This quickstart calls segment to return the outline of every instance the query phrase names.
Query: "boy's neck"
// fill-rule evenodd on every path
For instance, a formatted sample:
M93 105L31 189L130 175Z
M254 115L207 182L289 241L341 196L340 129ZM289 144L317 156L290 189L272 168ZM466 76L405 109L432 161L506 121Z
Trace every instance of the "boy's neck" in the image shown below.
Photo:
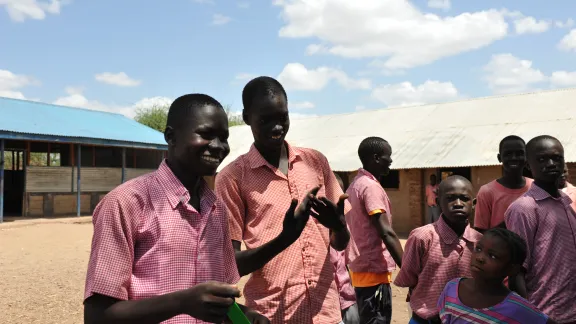
M551 195L551 196L556 198L561 196L560 195L560 191L558 188L558 184L556 183L552 183L546 182L536 179L535 178L534 182L537 186L541 188Z
M463 223L453 223L449 220L443 215L442 214L443 219L450 228L460 237L463 235L466 229L466 228L469 224L469 222Z
M379 178L378 173L379 172L377 172L372 168L368 166L363 165L363 167L362 168L373 176L377 179Z
M504 171L503 176L497 180L501 185L507 188L512 189L518 189L523 188L526 184L526 180L522 173L516 173Z
M254 145L262 157L271 165L278 168L282 157L287 158L287 151L285 143L275 149L265 148L255 143Z
M201 184L202 176L195 174L191 174L188 172L186 172L184 168L180 167L178 163L170 162L172 161L169 157L166 161L168 166L172 171L176 177L188 191L191 197L195 197L195 196L199 195L199 188Z

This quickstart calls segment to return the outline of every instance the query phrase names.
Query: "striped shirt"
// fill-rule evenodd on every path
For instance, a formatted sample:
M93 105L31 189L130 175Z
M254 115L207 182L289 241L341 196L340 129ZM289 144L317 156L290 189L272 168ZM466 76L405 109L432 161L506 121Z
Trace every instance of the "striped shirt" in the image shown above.
M543 324L547 323L548 317L537 309L525 299L512 291L502 302L490 307L481 309L472 308L463 304L458 295L459 285L462 279L462 277L449 282L442 293L438 302L438 309L443 324L465 324L469 323L482 324L507 323L510 324Z

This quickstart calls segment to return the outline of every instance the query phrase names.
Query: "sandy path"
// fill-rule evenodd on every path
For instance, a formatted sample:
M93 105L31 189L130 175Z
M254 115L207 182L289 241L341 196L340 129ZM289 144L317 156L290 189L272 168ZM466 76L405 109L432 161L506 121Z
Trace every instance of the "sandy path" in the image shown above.
M1 278L0 289L0 322L7 324L41 323L46 324L75 324L82 323L82 303L86 266L89 254L92 228L89 218L73 219L75 218L55 220L29 220L0 224L0 274ZM394 323L408 323L408 315L405 302L405 291L393 286L394 302ZM243 278L242 285L247 278Z

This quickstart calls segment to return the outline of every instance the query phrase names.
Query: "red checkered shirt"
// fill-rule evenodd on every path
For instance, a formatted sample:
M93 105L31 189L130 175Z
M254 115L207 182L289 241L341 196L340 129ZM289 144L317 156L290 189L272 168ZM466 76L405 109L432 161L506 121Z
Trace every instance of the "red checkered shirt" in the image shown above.
M534 183L530 190L511 205L506 213L505 219L507 228L516 233L526 240L527 246L527 256L524 266L527 272L525 277L528 296L528 300L540 310L559 323L576 323L576 213L571 207L572 200L563 192L559 198L555 198Z
M382 213L387 219L390 225L392 225L392 214L390 201L385 191L377 179L367 171L363 169L359 169L358 174L350 185L346 192L349 196L348 200L353 208L346 213L346 220L358 251L362 251L357 255L351 255L349 265L350 270L355 273L365 272L374 273L383 273L392 272L396 269L396 265L393 259L382 240L376 229L372 224L370 218L376 212Z
M200 213L189 204L190 194L173 173L164 161L157 171L137 178L120 185L104 197L95 210L93 217L94 231L85 289L85 298L99 294L122 300L138 300L190 288L205 281L216 281L235 284L240 280L236 264L228 226L226 209L204 182L201 190ZM162 323L205 323L186 315L179 315Z
M254 249L276 238L282 231L285 214L293 198L301 201L310 190L320 184L324 184L317 196L325 196L335 203L343 192L330 168L326 157L315 150L288 146L289 169L287 176L268 163L252 144L250 151L229 164L216 177L215 187L218 196L224 200L230 216L231 240L244 241L247 249ZM338 291L334 279L334 273L329 254L329 230L323 226L311 216L299 239L289 247L271 260L263 268L252 273L244 289L246 305L263 314L276 324L335 324L341 322L341 314Z
M356 296L355 291L351 283L351 280L348 271L346 267L346 260L345 251L338 251L330 247L330 257L335 273L335 281L339 292L340 304L342 311L348 308L356 303Z
M410 297L410 306L415 313L422 318L429 319L438 315L437 304L439 298L447 283L453 279L463 277L471 277L470 263L475 243L479 241L482 235L468 225L460 238L448 225L441 216L437 222L413 230L410 234L405 247L402 263L402 267L394 282L399 287L414 288Z

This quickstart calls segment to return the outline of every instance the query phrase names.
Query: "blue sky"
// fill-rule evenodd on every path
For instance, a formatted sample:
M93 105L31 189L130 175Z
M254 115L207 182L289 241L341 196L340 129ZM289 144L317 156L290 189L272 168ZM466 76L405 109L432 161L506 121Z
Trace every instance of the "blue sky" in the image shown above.
M267 75L278 78L287 88L291 112L296 116L353 112L357 110L452 101L465 98L576 86L576 10L576 1L558 0L551 6L539 1L387 0L283 0L267 1L175 0L69 1L0 0L0 96L12 97L122 113L133 117L135 107L169 102L182 94L196 92L210 94L234 111L241 110L241 89L252 76Z

